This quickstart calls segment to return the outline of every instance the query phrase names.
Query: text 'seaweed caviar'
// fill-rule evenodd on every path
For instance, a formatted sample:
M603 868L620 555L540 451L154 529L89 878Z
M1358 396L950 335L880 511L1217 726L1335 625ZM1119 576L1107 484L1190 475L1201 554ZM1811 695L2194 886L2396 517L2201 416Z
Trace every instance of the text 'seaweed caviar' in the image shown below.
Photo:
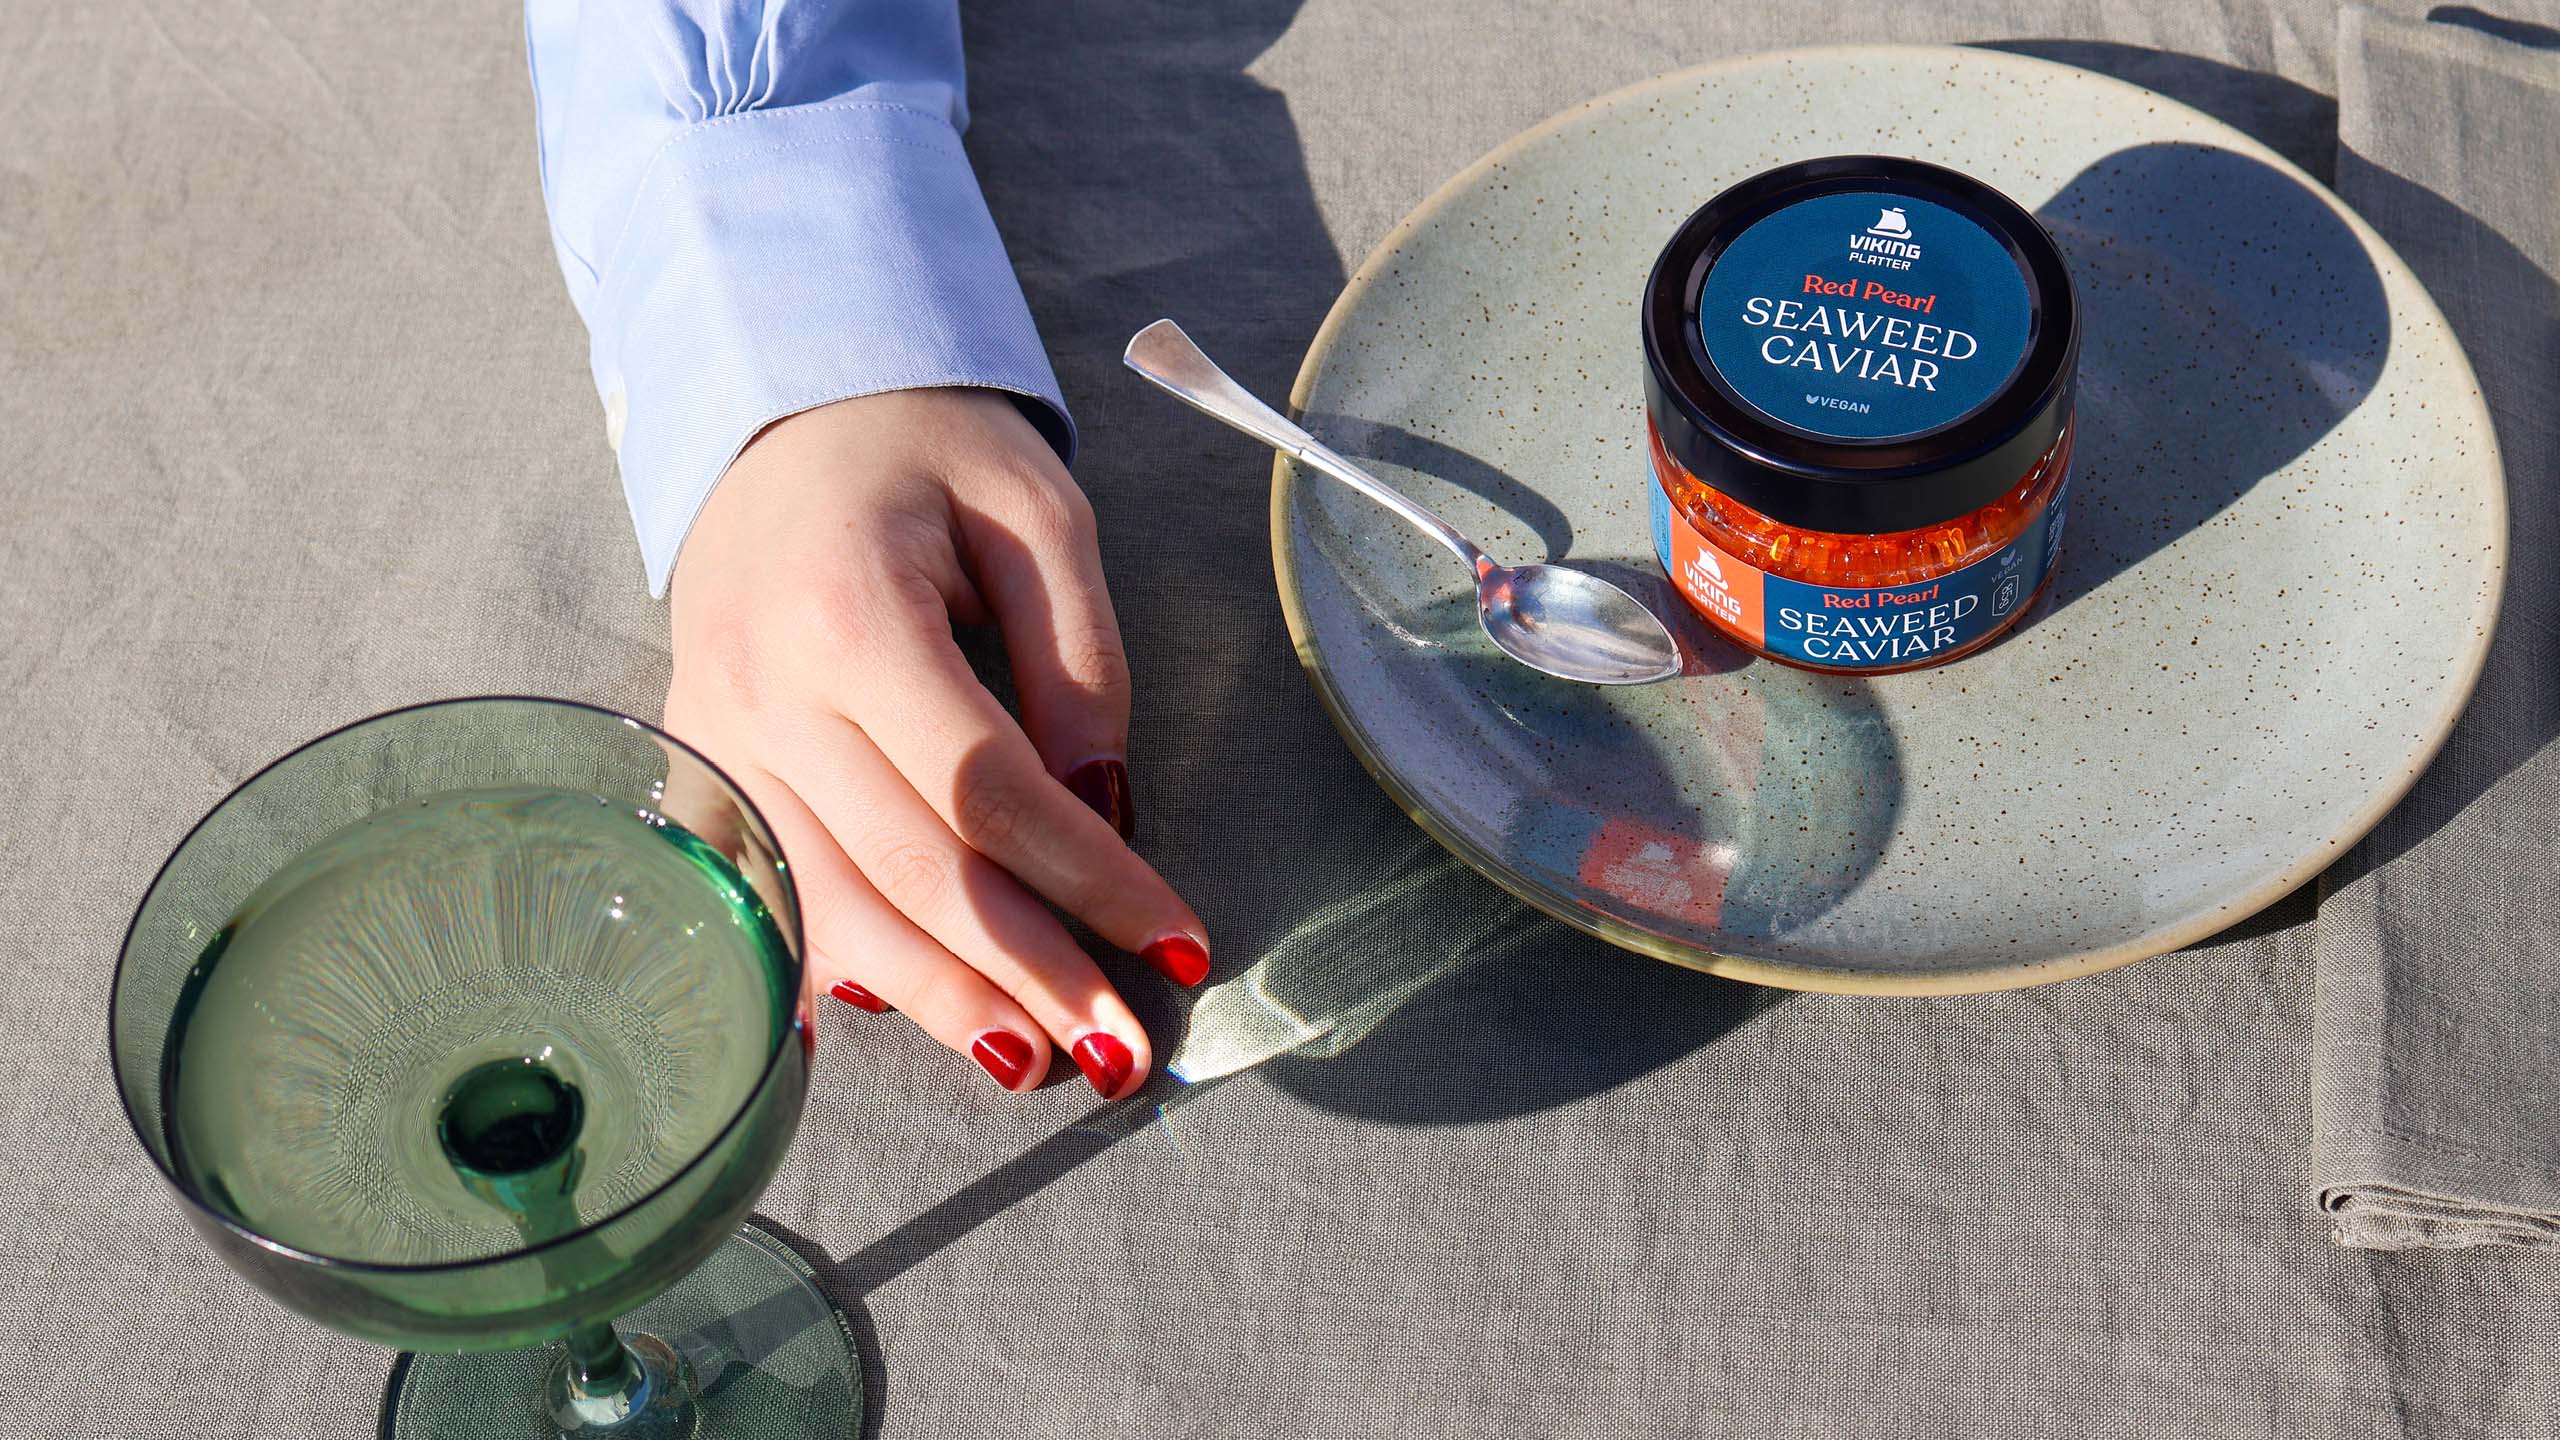
M1792 164L1745 181L1711 200L1672 237L1653 272L1642 304L1654 543L1673 585L1720 631L1763 657L1812 669L1874 673L1937 665L1988 643L2026 612L2051 575L2066 512L2078 339L2076 296L2058 248L2032 216L1992 188L1942 167L1890 157L1835 157Z

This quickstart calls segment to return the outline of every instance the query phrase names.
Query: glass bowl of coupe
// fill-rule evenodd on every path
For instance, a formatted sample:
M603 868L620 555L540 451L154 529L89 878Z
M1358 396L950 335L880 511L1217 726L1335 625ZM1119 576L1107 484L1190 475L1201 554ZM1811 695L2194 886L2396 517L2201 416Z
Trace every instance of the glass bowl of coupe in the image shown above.
M358 722L306 744L243 782L192 830L152 882L127 935L109 1011L113 1066L135 1133L224 1261L285 1305L337 1330L400 1347L380 1422L384 1436L845 1435L857 1425L860 1383L842 1322L790 1248L742 1222L786 1152L804 1102L813 1051L797 902L779 847L749 801L703 756L635 719L571 702L494 696L416 706Z

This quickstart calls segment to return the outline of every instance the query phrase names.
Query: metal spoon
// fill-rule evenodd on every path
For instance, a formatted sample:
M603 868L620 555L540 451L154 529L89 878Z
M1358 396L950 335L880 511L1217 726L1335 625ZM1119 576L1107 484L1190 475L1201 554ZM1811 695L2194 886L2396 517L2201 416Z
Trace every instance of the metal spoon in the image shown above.
M1623 590L1586 572L1556 565L1501 566L1437 516L1351 463L1249 393L1207 357L1171 319L1160 319L1134 335L1123 356L1128 367L1190 405L1369 495L1444 546L1466 564L1477 581L1479 621L1491 641L1511 657L1550 676L1596 684L1635 684L1665 679L1681 671L1681 655L1669 632L1653 613Z

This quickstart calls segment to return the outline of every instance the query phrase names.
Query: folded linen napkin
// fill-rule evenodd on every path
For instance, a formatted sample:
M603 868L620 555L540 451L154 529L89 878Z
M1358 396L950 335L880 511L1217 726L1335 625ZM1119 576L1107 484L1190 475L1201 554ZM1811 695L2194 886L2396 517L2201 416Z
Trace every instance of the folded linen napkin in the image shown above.
M2314 936L2318 992L2313 1060L2313 1184L2341 1245L2381 1249L2560 1244L2560 741L2560 425L2553 406L2560 379L2560 29L2445 6L2423 23L2347 8L2338 28L2339 192L2412 264L2459 334L2484 388L2506 465L2510 516L2509 575L2497 637L2474 700L2437 761L2381 826L2323 880Z

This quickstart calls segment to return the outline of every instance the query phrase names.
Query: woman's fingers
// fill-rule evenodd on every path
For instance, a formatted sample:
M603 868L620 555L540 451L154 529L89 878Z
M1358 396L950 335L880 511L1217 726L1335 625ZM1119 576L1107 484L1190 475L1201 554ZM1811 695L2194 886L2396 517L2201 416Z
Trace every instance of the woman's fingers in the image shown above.
M884 581L885 597L864 621L858 649L868 662L844 679L843 710L958 839L1123 949L1139 953L1177 983L1197 984L1209 968L1205 926L1174 890L1121 840L1115 828L1052 776L1024 733L979 682L952 638L929 580Z
M1040 901L990 860L961 843L863 734L847 721L831 743L794 754L794 772L805 776L808 806L885 901L1014 999L1077 1064L1107 1099L1134 1089L1152 1065L1146 1031L1092 961Z
M970 491L958 501L960 527L978 589L1002 630L1018 693L1024 731L1052 774L1128 839L1136 822L1126 763L1132 688L1128 664L1104 576L1091 507L1070 479L1051 463L1013 484Z
M1019 1004L884 901L789 785L765 773L739 779L776 831L798 891L814 990L829 994L845 983L899 1010L945 1046L971 1058L1004 1089L1019 1091L1035 1087L1047 1073L1050 1055L1044 1031Z
M1088 509L1045 442L1007 398L980 389L923 387L837 401L769 425L732 464L684 539L670 610L675 672L667 708L677 734L713 733L735 742L730 762L782 837L802 890L813 973L857 1005L894 1005L1013 1084L1037 1083L1053 1041L1071 1050L1105 1093L1128 1094L1148 1070L1146 1036L1041 899L1188 984L1204 978L1209 960L1200 919L1126 844L1128 685ZM1025 719L1018 723L978 681L951 635L952 623L1000 620L1015 651Z

